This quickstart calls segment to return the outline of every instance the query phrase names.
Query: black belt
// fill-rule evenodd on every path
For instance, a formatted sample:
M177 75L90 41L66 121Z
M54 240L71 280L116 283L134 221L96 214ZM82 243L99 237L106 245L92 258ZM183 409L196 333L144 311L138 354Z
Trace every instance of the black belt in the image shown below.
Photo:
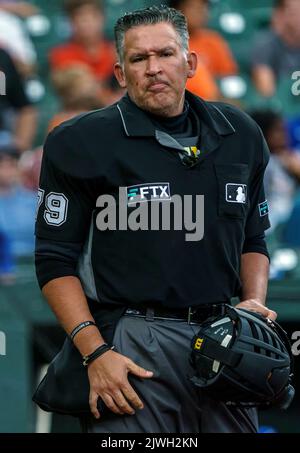
M202 305L180 309L175 309L164 307L144 307L144 306L136 308L130 307L126 309L125 315L130 316L142 317L149 321L154 321L154 319L163 319L184 320L189 323L196 322L202 322L211 316L221 315L225 313L225 307L226 303L224 301L223 303L209 304Z

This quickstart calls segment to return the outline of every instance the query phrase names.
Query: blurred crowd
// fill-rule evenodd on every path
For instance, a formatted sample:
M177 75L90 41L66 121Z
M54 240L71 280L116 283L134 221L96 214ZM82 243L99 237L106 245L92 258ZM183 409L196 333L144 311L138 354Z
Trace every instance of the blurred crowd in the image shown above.
M6 75L5 85L1 77L0 114L0 284L13 281L16 259L25 256L32 256L34 245L34 225L36 201L43 142L48 132L65 120L84 112L106 106L117 101L124 93L114 78L113 67L116 57L112 39L113 20L122 13L136 7L162 3L149 0L137 3L127 0L60 0L26 2L15 0L0 0L0 71ZM272 227L269 234L284 225L282 236L284 242L300 248L300 199L298 193L300 178L300 96L291 95L293 73L300 72L300 0L265 0L246 2L239 0L165 0L169 5L182 11L187 17L190 35L190 48L197 52L199 65L196 76L188 81L188 89L207 100L217 100L233 103L248 112L260 126L271 151L271 159L266 173L265 186L270 207Z

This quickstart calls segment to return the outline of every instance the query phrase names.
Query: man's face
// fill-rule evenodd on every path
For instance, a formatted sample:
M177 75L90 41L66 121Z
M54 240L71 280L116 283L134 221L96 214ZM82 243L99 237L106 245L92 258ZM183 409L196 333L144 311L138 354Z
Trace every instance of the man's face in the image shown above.
M298 34L296 35L300 36L300 4L299 0L286 0L285 5L283 9L283 13L286 29L287 30L292 30L292 32Z
M16 183L18 179L19 170L18 169L18 160L8 155L4 155L0 157L0 189L8 189Z
M168 23L160 23L152 25L143 25L134 27L125 32L124 53L124 65L118 63L115 67L115 74L122 88L126 88L130 97L139 107L156 115L169 117L179 115L183 111L185 84L188 77L192 77L195 73L197 62L197 56L193 53L187 54L182 47L180 38L172 25Z
M205 27L208 21L209 12L208 3L204 0L183 0L179 8L185 16L187 20L189 30L191 34L197 30L201 28Z
M287 138L287 134L286 129L284 123L281 119L277 119L274 123L272 127L270 128L266 134L266 136L269 148L270 148L271 152L275 153L279 153L284 150L288 147Z
M104 18L101 11L92 6L88 5L84 5L76 10L71 19L73 35L78 41L83 43L98 40L103 27Z

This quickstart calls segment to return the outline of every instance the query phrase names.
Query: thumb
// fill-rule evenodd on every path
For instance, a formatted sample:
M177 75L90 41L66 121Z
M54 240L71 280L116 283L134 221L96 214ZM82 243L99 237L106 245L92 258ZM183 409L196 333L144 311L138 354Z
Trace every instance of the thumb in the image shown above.
M129 372L141 378L150 378L153 376L153 372L145 369L135 364L133 361L129 360L127 363L127 368Z
M269 310L269 312L267 316L269 318L274 321L275 321L277 317L277 313L275 311L271 310Z

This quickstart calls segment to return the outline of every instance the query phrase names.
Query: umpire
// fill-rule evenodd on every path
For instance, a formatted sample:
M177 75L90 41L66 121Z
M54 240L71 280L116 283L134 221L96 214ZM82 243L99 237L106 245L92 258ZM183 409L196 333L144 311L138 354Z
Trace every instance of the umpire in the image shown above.
M269 226L267 202L264 195L263 178L269 152L259 128L248 116L232 106L217 102L207 103L185 90L186 81L196 73L197 57L188 47L188 33L185 17L178 11L163 6L144 9L127 14L118 20L115 29L118 62L115 66L116 79L128 93L114 105L82 115L62 124L49 135L45 145L40 184L36 232L36 268L39 284L52 309L83 358L90 385L89 395L90 414L81 419L84 431L102 433L155 432L160 433L253 432L257 430L257 409L229 407L198 392L188 378L193 373L189 363L190 345L198 324L212 314L221 313L223 304L239 295L241 301L238 305L275 320L276 314L265 306L269 264L264 232ZM112 333L105 335L98 321L102 316ZM187 235L193 225L197 228L200 221L202 234ZM169 213L169 222L162 223L158 213ZM102 400L107 410L102 411L96 403ZM196 218L196 223L188 216L192 208ZM145 224L148 213L152 223ZM181 213L184 220L179 228ZM178 214L181 199L182 211Z

